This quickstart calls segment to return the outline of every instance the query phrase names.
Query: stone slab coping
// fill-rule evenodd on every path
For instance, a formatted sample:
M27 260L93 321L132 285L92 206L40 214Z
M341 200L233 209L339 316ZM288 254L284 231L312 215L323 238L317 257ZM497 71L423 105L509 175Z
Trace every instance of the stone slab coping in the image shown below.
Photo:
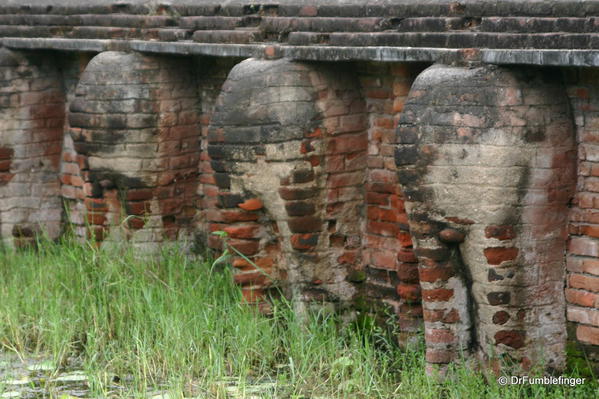
M219 44L184 42L165 42L134 40L70 39L46 38L0 38L3 46L15 49L76 51L86 52L119 51L135 51L151 53L215 56L222 57L288 58L299 60L339 61L419 62L444 62L467 61L494 64L514 64L560 66L576 66L595 67L599 66L599 50L549 50L527 49L461 49L396 47L291 46L263 44Z

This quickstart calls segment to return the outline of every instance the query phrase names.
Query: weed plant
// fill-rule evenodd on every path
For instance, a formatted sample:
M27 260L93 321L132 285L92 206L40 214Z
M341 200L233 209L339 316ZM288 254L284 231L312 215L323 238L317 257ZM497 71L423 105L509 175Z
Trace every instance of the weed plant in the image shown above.
M168 389L173 397L226 398L505 398L596 398L598 386L592 379L582 386L499 386L494 378L463 367L453 367L444 383L425 376L424 350L421 343L406 350L398 347L393 337L372 323L342 324L336 316L319 312L302 317L295 315L290 304L282 298L273 302L271 315L263 315L254 307L243 303L239 289L233 284L229 267L216 267L208 260L189 256L178 248L165 249L157 258L138 257L129 247L100 249L93 243L80 243L66 239L59 243L40 242L35 249L0 251L0 350L14 352L24 357L39 354L51 356L60 368L77 359L91 379L92 397L108 397L116 380L126 387L119 395L125 397L144 397L156 389ZM238 391L234 396L226 389L229 384L237 385ZM251 390L262 385L261 393ZM569 375L578 375L575 369Z

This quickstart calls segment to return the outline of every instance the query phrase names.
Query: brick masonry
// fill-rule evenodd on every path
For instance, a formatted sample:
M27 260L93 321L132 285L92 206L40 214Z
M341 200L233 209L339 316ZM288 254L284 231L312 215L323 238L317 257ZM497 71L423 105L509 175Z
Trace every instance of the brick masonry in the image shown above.
M159 4L136 1L123 3L106 1L67 2L56 0L30 2L18 0L6 0L0 7L0 37L75 39L79 40L156 41L175 43L228 44L267 44L271 46L299 46L362 47L375 46L470 49L599 49L599 41L595 33L595 22L599 12L599 2L595 0L580 1L566 0L520 1L506 0L492 1L460 1L438 0L419 2L408 0L394 0L382 2L346 1L342 2L281 0L263 4L246 1L204 1L200 4L193 0Z
M432 369L460 356L462 352L476 353L487 363L498 359L521 363L523 368L542 363L554 369L562 369L565 364L565 304L563 288L565 272L564 258L568 205L574 191L575 137L569 106L559 71L489 67L472 68L433 66L418 76L400 119L396 157L399 178L406 201L419 272L423 300L427 359Z
M403 196L397 178L397 172L394 156L397 137L395 130L413 81L426 66L421 64L389 63L359 63L357 69L369 117L368 142L367 177L365 196L364 251L363 261L367 279L363 294L366 299L372 301L370 308L376 309L378 304L386 304L398 318L401 333L400 338L402 342L409 338L422 327L422 309L416 256L414 256Z
M597 71L589 69L569 69L565 75L574 116L578 146L577 192L573 200L570 215L566 285L565 293L567 304L567 317L569 325L569 336L572 341L577 342L592 360L599 363L599 261L597 224L599 220L597 212L599 204L596 200L599 196L595 182L599 179L598 136L598 121L596 110L599 103L599 88L596 83Z
M107 239L116 243L126 238L140 247L146 246L148 250L164 240L187 240L197 212L200 149L200 116L191 59L153 57L115 52L104 52L93 58L82 75L69 108L69 132L73 140L79 173L63 174L63 183L74 188L81 187L84 216L83 221L88 228L88 233L100 241Z
M19 246L32 244L37 236L44 234L51 238L59 237L62 226L62 206L60 196L59 170L63 133L65 98L57 64L46 54L18 54L5 49L0 49L0 233L6 244Z
M112 245L124 238L151 251L172 240L192 241L217 250L222 244L210 231L225 230L233 246L251 258L270 278L239 257L232 260L246 299L260 302L276 282L303 308L314 301L338 308L397 315L402 343L424 323L428 363L441 366L455 359L459 346L469 348L486 362L494 362L489 349L526 367L537 361L562 368L567 324L568 338L597 361L599 342L596 194L597 76L595 69L493 68L479 64L484 51L495 48L513 55L524 49L541 49L528 63L566 65L575 58L593 66L597 45L594 30L598 1L470 2L429 1L425 4L396 0L382 6L355 1L337 5L281 0L278 5L249 5L241 1L215 3L180 2L148 9L140 0L119 5L70 3L48 8L8 0L0 6L0 35L4 44L39 49L34 52L0 49L0 232L6 244L23 246L44 230L54 239L67 224L81 237L91 235ZM471 69L436 67L421 74L427 63L376 62L412 45L402 56L409 61L450 62L446 50L456 50L461 62L472 62ZM411 134L423 134L429 141L412 150ZM576 188L568 176L577 164ZM69 52L40 51L59 47Z
M208 151L218 189L218 202L208 218L211 230L225 230L231 238L229 243L254 261L262 269L257 271L240 257L232 263L239 269L235 279L242 284L247 299L254 300L264 294L264 289L274 282L264 272L283 283L286 291L291 293L299 306L315 300L345 307L356 289L348 279L348 271L361 268L361 223L367 147L367 114L357 81L351 73L343 68L280 61L263 61L249 59L234 67L225 83L212 118L208 136ZM215 248L221 245L216 236L209 243Z

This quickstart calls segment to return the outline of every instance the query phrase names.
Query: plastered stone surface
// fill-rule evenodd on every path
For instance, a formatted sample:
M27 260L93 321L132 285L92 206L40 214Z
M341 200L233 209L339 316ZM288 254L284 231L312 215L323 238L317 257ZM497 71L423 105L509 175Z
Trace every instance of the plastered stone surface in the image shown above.
M563 284L565 272L564 254L569 202L574 192L575 153L573 124L560 75L546 71L492 67L461 68L438 65L425 70L414 83L399 124L396 160L419 264L420 282L422 289L428 361L432 364L442 364L459 357L460 351L479 353L486 361L501 358L528 364L532 361L558 369L564 368L565 326Z
M314 300L338 304L346 302L355 294L355 288L347 279L349 268L360 256L360 218L365 170L356 160L365 157L367 140L365 107L355 78L345 69L334 70L328 66L297 63L286 61L263 61L250 59L239 63L230 73L216 106L209 132L209 150L220 191L218 209L212 220L215 230L224 222L233 239L229 242L242 248L277 279L283 280L299 305ZM248 299L261 294L265 277L239 259L237 280L244 281ZM250 235L241 233L257 223L261 224ZM339 200L339 192L347 193Z
M80 163L86 219L96 239L117 242L125 238L150 251L165 239L186 239L197 211L196 207L199 179L200 136L198 96L194 84L191 59L183 59L146 56L116 52L104 52L90 61L81 77L69 109L70 134Z
M65 98L57 66L49 56L42 54L23 54L0 48L0 235L7 245L21 246L33 243L36 237L44 234L51 238L59 237L62 227L62 205L60 195L59 171L63 131Z

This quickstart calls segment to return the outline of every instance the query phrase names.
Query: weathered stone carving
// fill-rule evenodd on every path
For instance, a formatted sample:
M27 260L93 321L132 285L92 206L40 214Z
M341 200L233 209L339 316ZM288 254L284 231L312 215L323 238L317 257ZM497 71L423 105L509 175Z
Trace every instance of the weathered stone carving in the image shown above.
M486 361L505 357L521 363L524 368L540 363L556 369L564 368L565 323L563 285L565 271L564 258L568 205L574 190L575 154L573 125L560 74L550 71L510 68L433 66L421 74L414 83L399 125L396 158L399 178L405 196L411 231L418 259L423 302L428 361L432 364L445 364L471 352L480 354Z
M84 158L80 160L86 217L96 239L122 240L123 234L139 246L146 246L148 250L156 250L156 244L166 239L184 239L189 234L196 211L195 204L198 188L198 168L200 145L199 109L190 60L146 56L116 52L103 52L91 60L81 78L75 96L69 107L70 131L78 154Z
M286 60L266 61L249 59L234 67L225 83L211 122L208 151L211 158L217 184L220 188L218 210L209 219L213 229L224 229L232 238L230 243L278 279L284 280L299 305L307 301L345 302L351 298L355 290L346 279L351 265L359 261L361 248L360 231L367 138L365 108L355 78L343 68L333 69L326 65L294 63ZM246 298L254 300L268 284L264 275L242 259L233 262L242 272L235 277L246 289Z

